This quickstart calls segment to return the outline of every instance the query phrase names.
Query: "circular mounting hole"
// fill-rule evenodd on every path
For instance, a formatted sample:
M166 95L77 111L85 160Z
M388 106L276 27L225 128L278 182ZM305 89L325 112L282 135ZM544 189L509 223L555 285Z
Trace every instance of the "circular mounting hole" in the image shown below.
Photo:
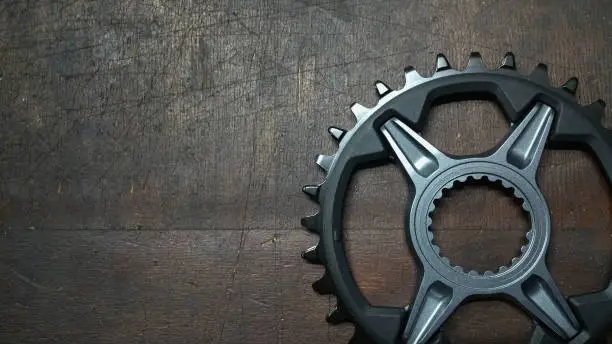
M465 272L472 270L482 274L487 271L496 272L503 266L509 267L512 263L513 258L519 257L521 253L520 248L527 243L526 234L530 228L530 216L522 206L523 200L515 196L513 189L506 188L498 181L492 182L485 178L480 179L468 178L466 182L455 182L453 188L444 191L442 198L434 201L436 208L430 215L432 219L432 224L430 228L434 235L433 243L440 248L440 255L449 259L451 265L462 267Z

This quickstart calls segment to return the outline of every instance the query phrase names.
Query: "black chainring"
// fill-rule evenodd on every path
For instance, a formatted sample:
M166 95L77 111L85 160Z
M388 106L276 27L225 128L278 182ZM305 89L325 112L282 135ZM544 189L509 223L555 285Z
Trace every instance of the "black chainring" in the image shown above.
M321 206L317 214L302 219L302 225L320 236L319 243L303 253L303 257L310 263L324 265L325 272L322 278L313 283L314 290L323 295L334 294L337 299L337 307L328 314L327 321L333 324L348 322L355 324L355 333L350 343L403 343L401 336L410 312L410 308L378 307L370 305L360 291L351 273L344 246L342 216L345 196L351 175L359 168L391 163L389 150L380 139L379 127L391 118L399 118L417 132L421 131L432 105L439 102L467 99L493 99L501 106L509 122L516 123L525 115L531 105L537 102L543 103L554 109L555 117L546 148L557 149L576 148L589 150L594 155L604 172L609 184L612 185L612 132L602 126L605 103L600 100L586 106L579 105L574 97L578 84L577 78L572 78L559 88L550 86L546 65L539 63L530 75L524 76L516 71L514 55L507 53L500 68L488 70L478 53L471 53L467 68L462 71L453 70L444 55L438 55L435 73L429 78L422 77L412 68L406 68L406 86L394 92L381 82L375 83L380 100L376 107L369 109L357 104L351 108L358 121L354 128L347 131L333 127L328 130L340 145L335 155L318 157L317 163L326 173L325 181L318 185L307 185L302 190ZM581 332L569 342L576 343L594 342L602 339L612 322L612 283L602 292L572 297L568 300L581 324ZM561 343L560 339L545 327L537 325L530 343ZM429 342L445 342L440 333Z

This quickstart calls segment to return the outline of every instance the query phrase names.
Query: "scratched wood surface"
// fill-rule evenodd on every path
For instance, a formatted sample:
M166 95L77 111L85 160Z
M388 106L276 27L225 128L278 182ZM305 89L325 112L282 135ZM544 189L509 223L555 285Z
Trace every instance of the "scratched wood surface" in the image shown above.
M444 52L455 66L464 67L469 51L480 51L491 67L496 65L507 50L516 53L520 72L527 73L538 62L548 63L553 85L575 75L582 80L577 99L586 104L600 97L612 103L612 1L510 1L254 0L177 1L7 0L0 4L0 343L346 343L352 332L351 326L328 327L323 318L335 300L315 295L309 287L323 269L303 263L298 254L317 240L299 227L299 218L317 210L300 192L301 185L322 180L313 160L317 153L332 153L336 146L326 134L328 125L353 126L348 106L355 100L371 106L376 100L371 84L379 78L395 88L402 84L403 68L412 64L424 75L430 74L436 52ZM597 290L609 280L612 258L610 189L594 161L585 152L546 152L537 178L548 199L554 227L548 259L554 276L567 296ZM402 233L403 209L407 195L404 178L394 166L358 172L352 183L345 211L346 238L352 269L362 291L372 304L403 305L409 302L418 279ZM435 215L436 234L443 251L460 264L485 269L505 262L515 254L526 227L512 200L484 186L458 190L444 200ZM435 107L424 136L445 151L461 154L481 152L502 138L509 127L493 103L471 101ZM515 343L526 340L531 330L531 320L507 303L483 302L463 306L444 327L454 343ZM612 118L608 110L604 123L610 127Z

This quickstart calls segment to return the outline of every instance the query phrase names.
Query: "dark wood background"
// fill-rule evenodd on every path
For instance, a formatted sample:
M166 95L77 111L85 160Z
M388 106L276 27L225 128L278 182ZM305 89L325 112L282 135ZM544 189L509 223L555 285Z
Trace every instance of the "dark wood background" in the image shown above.
M313 157L336 149L326 132L327 125L353 126L348 106L355 100L371 106L376 100L371 83L379 78L395 88L403 84L403 67L413 64L424 76L431 73L436 53L444 52L455 66L463 68L471 51L480 51L490 66L497 66L506 50L516 52L520 72L527 73L539 62L548 63L553 85L575 75L580 78L579 102L588 103L600 97L612 103L612 1L608 1L326 0L142 0L3 0L0 9L0 343L345 343L352 333L351 326L328 327L323 318L335 301L315 294L309 286L323 271L300 260L299 253L317 240L299 227L299 219L317 209L300 191L301 185L322 180ZM594 161L586 153L546 151L538 178L551 208L554 230L548 259L554 276L567 296L597 290L609 281L612 256L610 189ZM403 238L402 225L407 185L397 167L388 166L359 173L353 182L346 209L347 244L354 274L365 295L374 304L403 305L409 302L418 277ZM484 268L506 262L516 251L525 227L512 201L482 186L455 192L435 216L441 248L460 263ZM424 135L445 151L466 154L485 150L503 137L509 127L493 103L471 101L435 107ZM529 337L532 322L518 310L502 302L482 302L463 306L444 328L454 343L516 343ZM604 123L612 125L610 110Z

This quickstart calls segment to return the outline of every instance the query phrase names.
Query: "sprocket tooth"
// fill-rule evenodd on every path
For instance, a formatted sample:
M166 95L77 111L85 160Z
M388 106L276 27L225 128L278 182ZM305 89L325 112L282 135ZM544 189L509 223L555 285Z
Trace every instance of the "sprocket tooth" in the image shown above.
M316 185L305 185L302 189L303 192L309 196L312 200L317 201L318 201L318 198L320 186Z
M376 342L372 339L369 336L361 327L356 326L355 329L354 333L350 340L349 340L348 344L376 344Z
M480 53L478 52L471 52L468 61L467 69L477 69L482 70L486 69L486 67L483 59Z
M391 90L386 84L381 81L376 81L375 84L376 91L378 96L382 98L383 97L389 93L391 92Z
M543 63L539 63L530 74L529 78L539 83L548 85L549 83L548 73L548 69L547 65Z
M348 322L352 322L352 318L350 314L344 305L340 302L338 302L337 307L332 310L329 313L326 318L327 322L333 325L337 325L339 324Z
M578 79L575 77L573 77L568 80L562 85L562 89L569 93L575 96L579 83Z
M312 288L318 293L322 295L329 295L334 293L334 287L333 282L330 276L327 271L326 271L322 278L316 281L312 284Z
M362 120L364 118L368 116L369 110L368 108L358 103L353 103L351 106L351 110L358 121Z
M602 99L599 99L594 102L584 107L587 113L588 113L594 118L597 123L601 123L602 120L605 114L605 110L606 104Z
M440 53L440 54L437 55L436 60L436 72L438 72L450 69L452 68L446 56Z
M330 168L334 158L333 156L323 155L319 155L317 158L316 162L318 166L326 172L329 171Z
M408 87L413 84L419 83L423 78L416 70L413 66L409 66L404 69L405 79L405 86L403 87Z
M320 220L319 219L319 214L314 214L316 215L307 216L302 218L301 221L301 225L306 228L310 231L317 234L320 232L319 227Z
M331 126L328 129L329 132L335 140L339 141L342 140L342 139L346 133L346 130L337 127Z
M322 265L323 264L320 253L319 246L320 245L315 245L302 252L302 258L312 264Z
M514 70L516 69L516 65L515 56L512 52L507 52L502 61L502 65L499 67L502 69L510 69Z

